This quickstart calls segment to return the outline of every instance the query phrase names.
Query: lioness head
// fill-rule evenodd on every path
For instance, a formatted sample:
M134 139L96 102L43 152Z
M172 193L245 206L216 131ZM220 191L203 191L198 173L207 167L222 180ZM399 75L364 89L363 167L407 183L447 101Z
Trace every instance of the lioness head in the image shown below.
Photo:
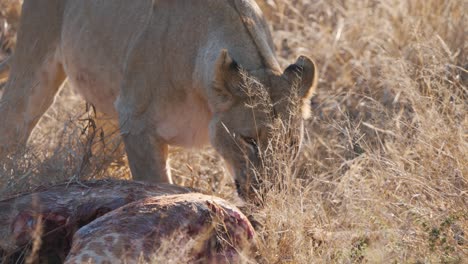
M226 50L222 50L215 67L215 78L210 97L212 108L216 110L210 124L210 140L215 149L221 154L236 182L238 193L245 198L249 198L253 194L254 188L263 181L257 177L255 171L261 168L266 148L271 148L269 141L272 135L272 123L279 118L288 118L288 123L293 129L295 137L292 142L297 146L302 138L303 120L308 118L310 109L310 100L313 94L317 80L316 67L312 60L304 56L299 57L295 63L290 65L282 73L266 69L244 72L241 65L231 58ZM289 104L299 105L299 114L291 118ZM295 102L290 102L291 98L295 98ZM249 85L245 80L251 80Z

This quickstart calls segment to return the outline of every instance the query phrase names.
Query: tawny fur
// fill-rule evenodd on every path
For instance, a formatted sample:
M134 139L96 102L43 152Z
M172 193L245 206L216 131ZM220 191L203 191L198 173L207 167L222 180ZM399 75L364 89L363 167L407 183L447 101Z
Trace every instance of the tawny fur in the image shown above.
M205 0L199 1L177 0L108 1L86 0L24 0L16 50L11 62L11 71L0 105L0 158L25 144L37 122L52 103L60 86L65 79L101 112L119 122L132 174L135 179L159 182L171 182L167 161L168 145L196 147L210 142L229 164L239 185L248 185L251 163L255 166L260 163L251 141L259 146L268 139L268 119L263 111L245 106L249 99L242 93L243 85L240 68L265 86L273 105L291 95L292 85L298 84L302 102L307 107L317 78L314 62L303 56L283 72L279 67L268 27L258 6L251 0ZM288 110L279 108L276 113Z

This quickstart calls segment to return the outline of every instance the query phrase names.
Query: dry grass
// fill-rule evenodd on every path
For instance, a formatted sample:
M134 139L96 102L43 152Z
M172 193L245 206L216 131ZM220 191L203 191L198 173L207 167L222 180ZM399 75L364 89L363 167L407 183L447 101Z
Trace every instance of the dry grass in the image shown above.
M261 224L258 232L260 244L257 257L252 262L278 263L462 263L468 259L468 179L468 87L468 40L468 2L461 0L416 0L412 1L336 0L329 1L270 0L263 3L273 26L273 35L283 67L301 54L312 56L320 67L320 77L317 96L313 100L313 117L307 124L306 140L302 155L297 163L290 163L290 156L278 154L274 158L276 166L267 171L270 187L264 198L264 207L250 211ZM110 162L107 155L91 155L92 145L100 144L99 137L90 137L92 129L82 132L90 121L80 121L85 111L84 105L73 92L65 88L34 132L27 155L20 159L12 159L1 165L0 195L69 178L77 179L108 176L128 177L128 169L123 162ZM175 150L171 158L176 182L225 197L232 197L234 193L232 181L222 167L220 159L211 148L200 152Z

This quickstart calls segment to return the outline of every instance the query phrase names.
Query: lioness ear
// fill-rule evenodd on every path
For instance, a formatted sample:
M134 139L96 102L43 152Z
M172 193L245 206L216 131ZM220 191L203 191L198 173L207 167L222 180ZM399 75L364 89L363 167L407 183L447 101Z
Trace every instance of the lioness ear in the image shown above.
M292 83L299 85L298 90L299 95L302 99L309 100L312 96L314 94L317 82L317 72L315 63L309 58L305 56L300 56L295 63L290 65L285 69L284 74Z
M315 63L309 58L305 56L300 56L294 64L292 64L285 69L284 74L289 81L298 86L298 96L301 98L302 104L301 110L303 119L308 119L311 113L310 104L310 100L314 93L316 88L317 82L317 71Z
M227 50L223 49L220 54L215 64L215 72L214 81L212 86L211 97L214 110L219 112L226 111L231 106L234 101L234 96L230 88L239 82L240 74L240 70L238 65L229 55Z

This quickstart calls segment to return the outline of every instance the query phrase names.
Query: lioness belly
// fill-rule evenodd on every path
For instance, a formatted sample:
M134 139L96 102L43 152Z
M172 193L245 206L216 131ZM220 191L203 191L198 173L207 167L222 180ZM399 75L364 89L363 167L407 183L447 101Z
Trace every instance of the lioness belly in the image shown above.
M145 22L144 10L150 1L137 1L130 5L124 0L105 1L81 0L68 0L66 7L62 31L61 48L63 65L70 84L89 102L94 104L98 110L112 116L118 116L113 105L118 95L122 78L122 74L128 46Z

